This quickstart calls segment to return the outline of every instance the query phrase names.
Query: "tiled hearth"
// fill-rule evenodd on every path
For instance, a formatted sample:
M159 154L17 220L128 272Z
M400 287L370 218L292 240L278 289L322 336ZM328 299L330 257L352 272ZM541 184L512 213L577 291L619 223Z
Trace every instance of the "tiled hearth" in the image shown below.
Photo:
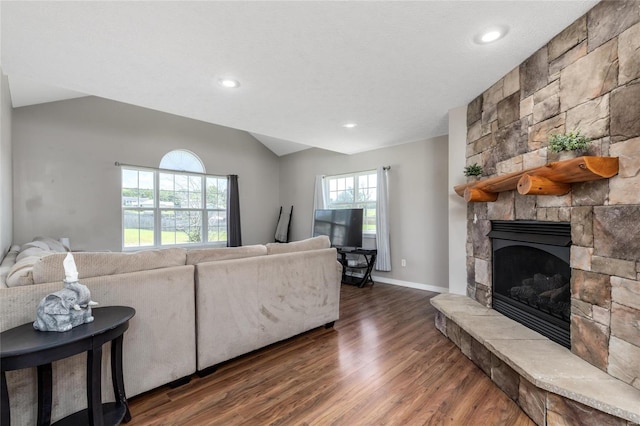
M465 296L442 294L430 299L436 310L436 327L459 347L463 353L475 363L512 399L539 425L573 424L578 425L609 425L628 426L640 423L640 390L612 377L573 354L565 348L537 333Z

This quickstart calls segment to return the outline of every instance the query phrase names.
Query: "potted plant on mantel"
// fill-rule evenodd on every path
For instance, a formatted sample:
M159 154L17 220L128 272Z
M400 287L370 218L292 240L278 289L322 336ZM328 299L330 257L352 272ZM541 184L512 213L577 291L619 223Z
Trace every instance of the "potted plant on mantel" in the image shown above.
M467 175L467 181L470 182L476 181L482 173L482 166L481 166L476 163L472 164L465 167L463 172L466 177Z
M564 156L560 155L560 157L570 158L577 155L581 155L588 149L588 143L592 140L584 135L581 135L579 129L565 134L552 134L549 138L548 146L551 152L558 153L566 152L572 154Z

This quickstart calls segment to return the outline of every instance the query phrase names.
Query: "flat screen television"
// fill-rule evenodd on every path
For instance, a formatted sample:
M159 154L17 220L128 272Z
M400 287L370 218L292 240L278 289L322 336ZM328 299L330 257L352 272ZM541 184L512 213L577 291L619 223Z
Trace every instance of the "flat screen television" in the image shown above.
M316 209L314 220L313 236L326 235L329 237L332 247L345 248L362 248L363 209Z

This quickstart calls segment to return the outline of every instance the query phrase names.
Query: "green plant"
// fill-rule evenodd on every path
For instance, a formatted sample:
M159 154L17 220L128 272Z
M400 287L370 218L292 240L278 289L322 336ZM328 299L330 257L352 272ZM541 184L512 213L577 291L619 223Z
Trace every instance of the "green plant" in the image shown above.
M482 166L481 166L476 163L472 165L466 166L464 169L464 175L467 176L480 176L482 173Z
M553 152L586 150L590 138L581 135L579 131L573 131L566 134L554 134L549 137L549 147Z

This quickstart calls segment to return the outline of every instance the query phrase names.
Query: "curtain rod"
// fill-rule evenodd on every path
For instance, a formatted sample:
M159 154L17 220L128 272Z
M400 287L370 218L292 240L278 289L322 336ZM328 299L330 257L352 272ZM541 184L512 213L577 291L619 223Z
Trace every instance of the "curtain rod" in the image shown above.
M132 167L136 168L154 170L170 172L174 173L176 172L180 172L198 175L211 176L210 174L198 172L194 172L182 170L165 169L163 168L144 166L122 163L116 160L114 164L117 167ZM386 165L388 166L383 166L383 170L387 171L391 169L391 165ZM364 171L351 172L347 173L360 173L369 170L362 170ZM225 176L227 175L222 175Z
M113 164L118 167L131 167L141 169L155 170L163 172L174 173L178 172L181 173L185 173L194 175L207 176L229 176L227 175L220 175L197 172L182 170L167 169L163 168L144 166L130 164L122 163L117 161Z
M330 175L333 176L337 176L350 175L362 173L366 172L370 172L372 170L363 170L359 171L353 171L339 174L335 175ZM383 166L383 170L387 171L391 169L391 166L389 165L387 166ZM324 179L326 176L327 175L322 175L322 179Z

